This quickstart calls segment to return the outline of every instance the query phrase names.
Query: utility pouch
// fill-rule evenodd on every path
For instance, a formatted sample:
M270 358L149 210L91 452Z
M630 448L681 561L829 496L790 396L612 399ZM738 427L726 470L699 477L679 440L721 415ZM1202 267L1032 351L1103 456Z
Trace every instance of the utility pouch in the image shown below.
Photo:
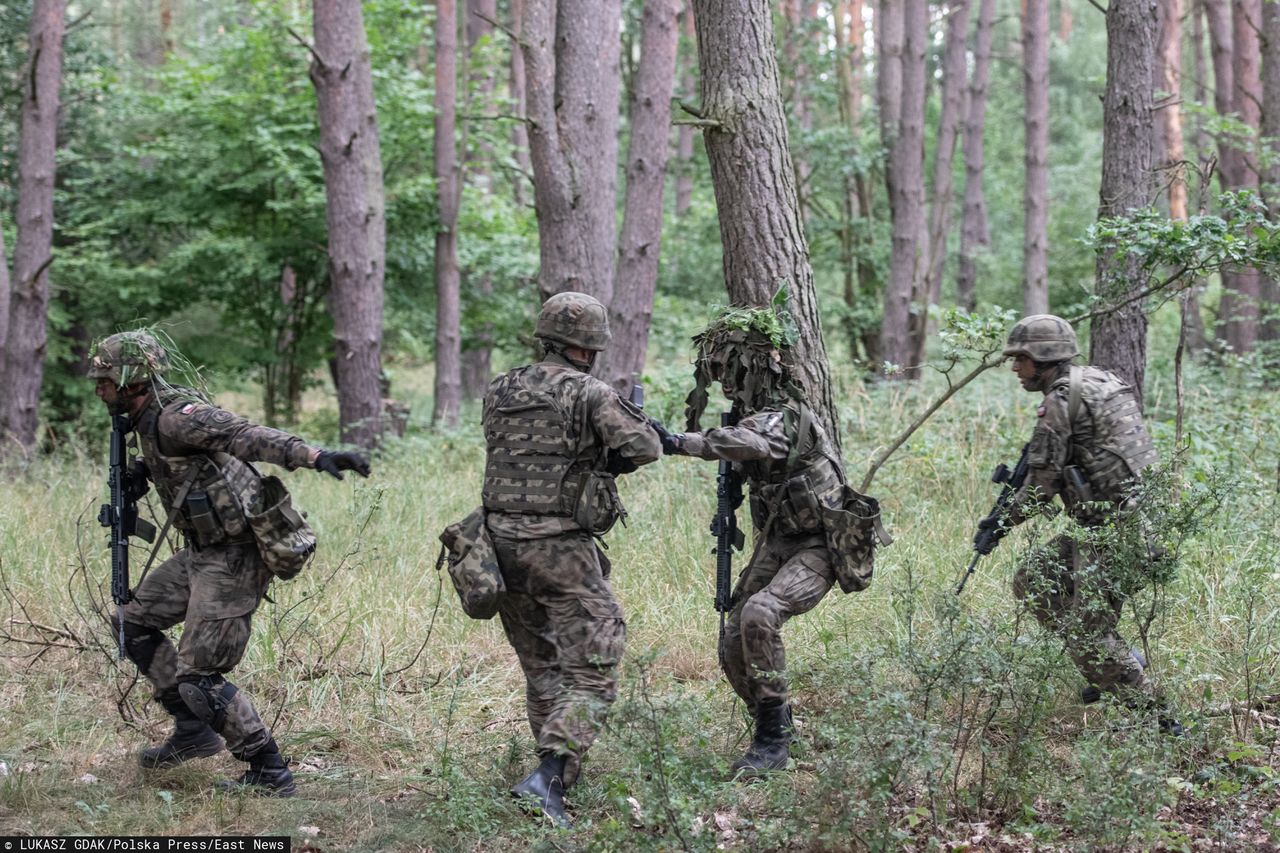
M788 479L785 484L786 494L785 505L789 508L790 524L798 532L815 531L823 527L824 523L821 512L821 506L807 476L799 475Z
M467 615L476 619L490 619L497 613L506 587L497 559L495 548L485 522L486 514L483 507L478 507L462 520L447 527L439 536L443 546L437 562L438 570L447 559L449 575Z
M302 571L314 553L316 546L316 536L304 517L292 505L290 495L280 479L273 475L260 478L261 491L260 512L246 512L246 518L255 538L259 552L268 570L280 580L290 580Z
M597 536L605 534L621 519L625 525L626 512L617 490L615 478L608 473L597 471L590 471L584 474L574 513L574 521L587 532Z
M871 583L874 567L874 553L877 545L889 545L892 540L882 523L879 503L876 499L862 494L846 484L841 484L821 500L821 514L828 547L833 559L835 573L842 590L847 593L865 590Z
M187 495L184 505L185 515L193 530L198 544L202 547L215 544L226 536L207 493L202 490L192 490Z

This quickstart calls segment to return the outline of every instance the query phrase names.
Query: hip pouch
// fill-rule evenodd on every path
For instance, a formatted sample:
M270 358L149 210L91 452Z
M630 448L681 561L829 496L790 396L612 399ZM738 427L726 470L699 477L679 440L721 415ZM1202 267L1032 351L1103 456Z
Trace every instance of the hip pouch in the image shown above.
M583 476L581 488L573 515L574 521L585 530L594 535L604 535L621 519L625 525L627 514L618 493L615 479L612 475L598 471L589 471Z
M290 580L302 571L314 553L316 546L316 536L304 517L292 505L290 495L280 479L274 476L264 476L261 480L260 512L246 512L246 518L255 538L259 552L268 570L280 580Z
M842 590L847 593L861 591L870 585L874 569L875 546L891 544L892 539L883 526L879 503L875 498L862 494L845 483L830 491L821 501L821 511L828 548L832 555L835 573Z
M438 536L443 545L436 567L440 568L447 558L449 575L465 613L473 619L490 619L497 613L506 588L498 562L495 549L486 524L486 514L483 507L478 507L461 521L450 525Z

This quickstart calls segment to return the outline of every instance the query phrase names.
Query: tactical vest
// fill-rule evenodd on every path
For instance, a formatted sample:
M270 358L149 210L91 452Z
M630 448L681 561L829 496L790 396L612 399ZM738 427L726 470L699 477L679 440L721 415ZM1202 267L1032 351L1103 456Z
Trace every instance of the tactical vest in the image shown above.
M782 409L784 431L791 448L786 464L782 469L766 462L747 462L742 467L751 485L750 504L753 523L757 531L767 531L781 535L816 534L824 530L821 509L821 499L843 484L842 472L831 456L825 435L816 421L811 410L805 404L787 403Z
M1056 381L1050 391L1066 390L1068 395L1068 413L1073 432L1068 463L1080 466L1084 470L1094 501L1121 502L1139 472L1158 461L1158 455L1130 386L1111 373L1092 366L1071 368L1069 374ZM1076 434L1082 404L1087 411L1091 428Z
M159 430L160 413L166 406L154 412L149 421L144 420L138 433L140 448L167 513L171 510L182 488L191 480L181 507L174 515L173 526L184 533L198 547L252 541L254 537L246 515L246 507L252 512L261 503L261 487L259 474L246 463L224 452L180 456L164 455L160 449ZM168 405L184 405L183 400Z
M483 507L492 512L573 517L585 476L591 472L594 454L583 455L579 447L583 426L580 422L578 401L588 376L582 373L580 380L568 379L574 389L567 404L548 391L530 386L524 375L529 367L509 371L495 388L483 424L487 449L482 495Z

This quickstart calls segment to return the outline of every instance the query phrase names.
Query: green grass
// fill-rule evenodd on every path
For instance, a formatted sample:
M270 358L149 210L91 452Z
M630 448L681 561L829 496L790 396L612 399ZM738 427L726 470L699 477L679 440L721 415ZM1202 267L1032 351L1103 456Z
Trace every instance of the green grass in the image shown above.
M0 833L288 834L324 850L714 849L943 849L958 842L999 849L1182 848L1208 838L1232 848L1276 844L1275 721L1263 699L1279 693L1275 434L1280 408L1273 396L1194 371L1188 381L1194 454L1184 461L1188 479L1229 471L1237 491L1186 549L1174 582L1135 599L1139 609L1158 599L1149 635L1153 670L1192 729L1180 742L1164 739L1120 709L1077 704L1078 677L1056 643L1015 607L1007 588L1019 554L1065 525L1063 519L1025 524L983 561L961 600L950 592L968 557L973 525L994 498L987 474L996 461L1013 456L1033 423L1036 400L996 370L948 405L881 472L874 487L897 542L881 552L872 589L850 597L836 592L785 629L799 730L794 771L751 786L726 781L726 769L750 736L742 710L717 672L709 520L714 498L714 466L687 459L667 459L624 479L630 520L609 536L614 586L628 618L628 646L619 700L572 799L577 826L559 834L518 812L504 793L534 762L518 667L497 623L468 621L435 565L438 532L477 503L483 454L473 420L455 435L416 429L377 458L372 479L340 483L304 470L284 476L321 538L319 557L297 581L276 585L256 617L254 639L234 678L253 698L297 768L301 796L286 802L212 794L210 784L239 766L225 755L162 773L144 773L136 765L136 749L164 736L169 724L129 665L120 666L95 607L109 578L108 554L94 516L104 489L104 468L94 453L40 459L10 478L0 510L0 560L5 590L0 668L0 757ZM856 482L875 452L940 389L933 377L918 386L841 384L845 456ZM1156 375L1148 388L1149 411L1165 454L1172 438L1172 387ZM403 369L397 374L421 424L430 381ZM333 422L327 398L310 394L302 432ZM231 407L254 414L253 389L220 396ZM1122 630L1137 639L1132 612Z

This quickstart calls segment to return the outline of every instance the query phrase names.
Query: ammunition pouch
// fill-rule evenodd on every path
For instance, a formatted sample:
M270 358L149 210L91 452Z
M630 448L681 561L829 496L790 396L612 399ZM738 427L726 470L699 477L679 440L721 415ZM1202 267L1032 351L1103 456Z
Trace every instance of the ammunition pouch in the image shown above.
M449 575L466 615L476 619L490 619L497 613L506 587L498 562L495 548L486 524L486 513L484 507L478 507L464 519L448 526L439 536L443 546L437 562L438 570L447 559Z
M302 571L313 555L317 544L315 533L301 513L292 506L290 495L280 479L274 476L261 477L261 511L244 513L253 533L260 555L269 571L280 580L290 580Z
M870 585L874 568L874 554L876 546L891 544L892 539L883 526L879 504L876 499L862 494L845 483L825 495L821 502L821 517L836 576L842 590L847 593L865 590Z
M614 476L602 471L589 471L582 474L581 485L573 515L574 520L581 528L594 535L604 535L621 519L624 524L627 514L619 496Z

